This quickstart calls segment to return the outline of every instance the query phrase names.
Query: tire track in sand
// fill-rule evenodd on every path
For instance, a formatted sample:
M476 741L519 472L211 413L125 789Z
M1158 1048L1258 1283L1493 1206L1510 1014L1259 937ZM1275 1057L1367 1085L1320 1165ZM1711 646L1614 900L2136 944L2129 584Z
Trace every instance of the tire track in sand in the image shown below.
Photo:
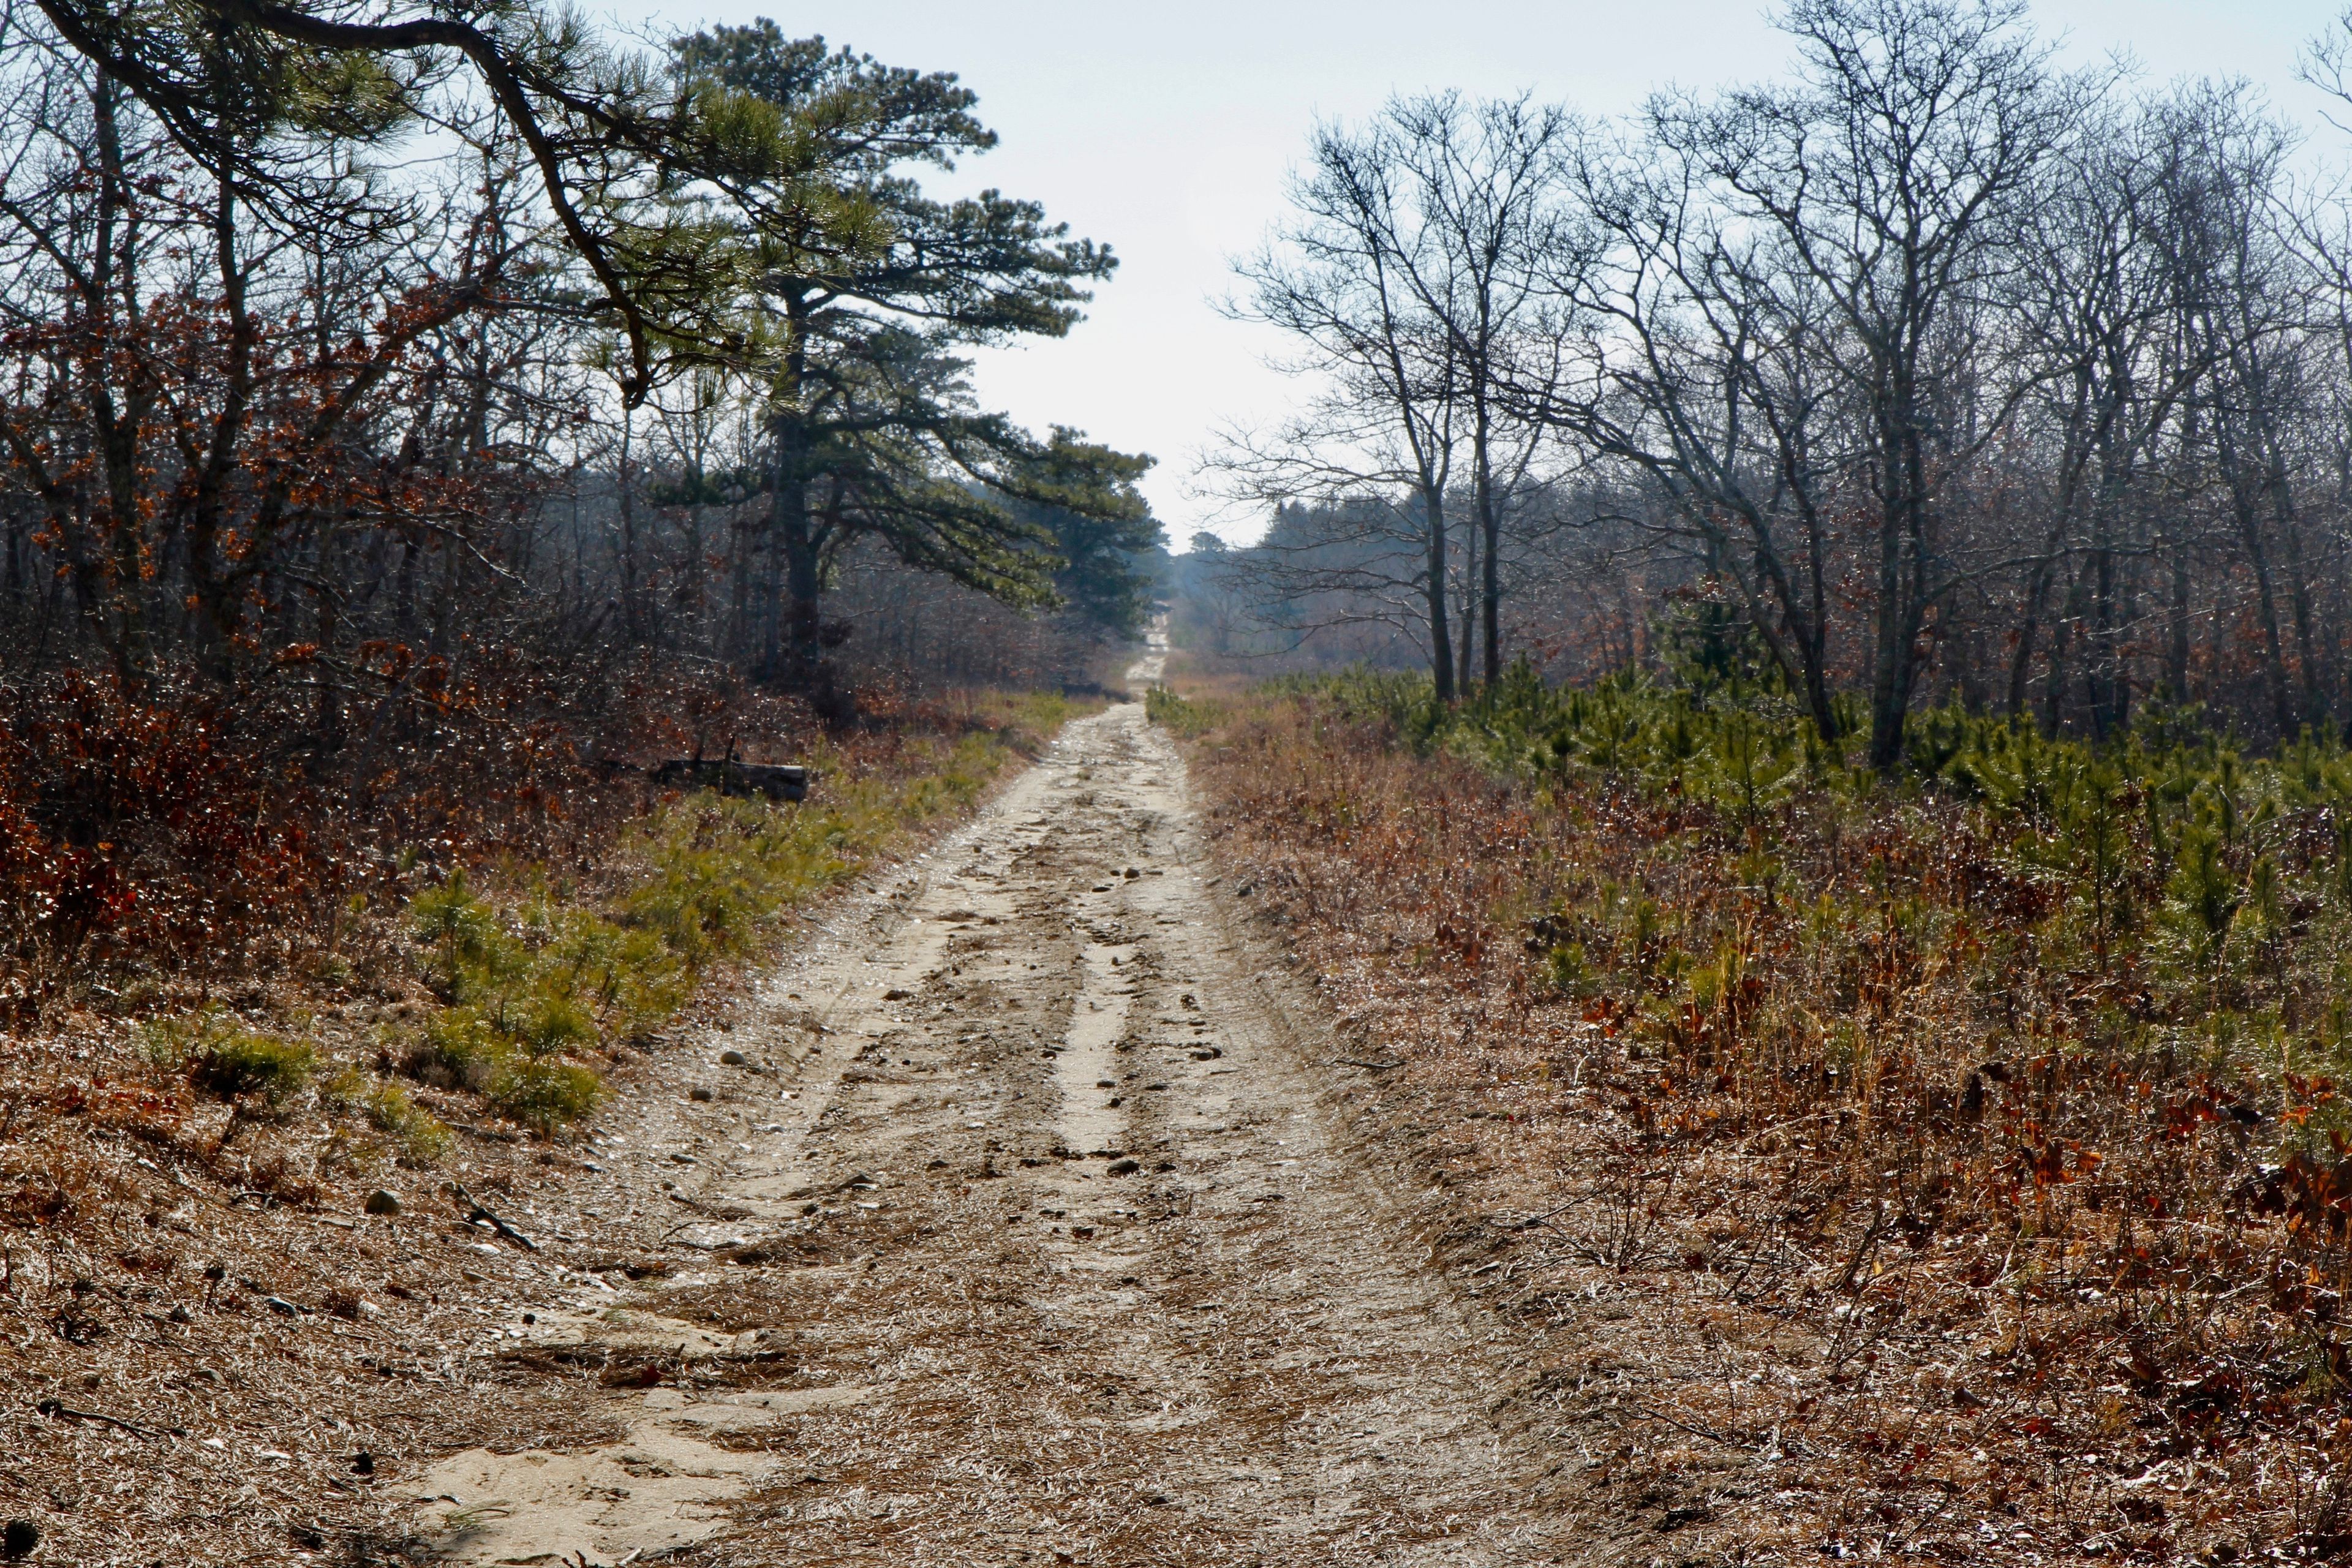
M656 1094L620 1135L649 1184L670 1180L669 1276L628 1286L598 1278L538 1312L509 1351L553 1366L608 1368L656 1352L669 1356L660 1386L598 1392L611 1442L574 1451L457 1454L416 1485L458 1562L794 1563L1509 1563L1579 1558L1570 1522L1531 1503L1547 1456L1527 1453L1489 1417L1496 1394L1525 1374L1496 1327L1422 1265L1422 1249L1318 1103L1329 1053L1309 1007L1229 932L1213 901L1177 753L1130 703L1077 723L929 865L894 878L772 979L747 1016L675 1071L714 1090L710 1103ZM750 1058L732 1069L710 1061L723 1045Z

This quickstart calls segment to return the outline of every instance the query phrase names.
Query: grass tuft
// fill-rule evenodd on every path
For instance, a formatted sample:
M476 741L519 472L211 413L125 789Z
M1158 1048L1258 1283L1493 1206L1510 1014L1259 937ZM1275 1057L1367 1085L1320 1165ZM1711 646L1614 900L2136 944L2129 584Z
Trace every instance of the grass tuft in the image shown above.
M316 1048L308 1042L248 1028L223 1010L213 1008L173 1018L153 1020L141 1026L140 1043L142 1056L153 1068L171 1074L184 1073L196 1087L226 1099L253 1095L274 1106L284 1103L309 1085L320 1066Z

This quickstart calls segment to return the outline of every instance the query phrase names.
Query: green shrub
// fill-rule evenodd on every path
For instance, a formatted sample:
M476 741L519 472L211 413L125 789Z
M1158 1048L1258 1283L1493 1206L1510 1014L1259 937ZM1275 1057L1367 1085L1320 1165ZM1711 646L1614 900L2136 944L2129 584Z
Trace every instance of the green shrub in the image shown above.
M593 1019L572 997L559 994L535 996L528 1013L520 1022L515 1035L531 1056L546 1056L593 1046L599 1037Z
M445 1087L483 1091L504 1059L516 1049L489 1020L469 1006L454 1006L443 1009L427 1021L421 1042L410 1054L408 1067L413 1075Z
M2181 843L2178 868L2168 886L2183 927L2190 936L2199 963L2208 966L2217 963L2242 900L2238 882L2222 859L2222 845L2210 832L2192 831Z
M248 1028L221 1008L214 1005L183 1016L151 1020L139 1026L140 1053L152 1069L170 1075L185 1075L200 1088L226 1098L255 1094L274 1105L284 1101L308 1086L319 1067L315 1050L309 1043Z
M317 1055L308 1042L229 1026L201 1037L191 1061L199 1084L225 1097L254 1094L273 1104L281 1103L308 1085L317 1068Z
M175 1017L160 1017L142 1022L135 1030L140 1054L152 1069L170 1077L188 1072L199 1036L212 1014L207 1012Z
M1223 721L1224 715L1219 705L1212 702L1188 700L1165 686L1156 686L1146 690L1145 710L1148 721L1163 727L1182 738L1194 739Z
M409 910L412 930L417 941L428 950L427 979L445 1001L454 1004L474 1001L517 976L527 965L527 954L502 929L494 909L470 894L463 871L454 872L443 887L425 890L411 900Z
M373 1079L348 1066L325 1087L321 1096L331 1108L362 1116L369 1125L393 1141L399 1163L415 1167L432 1165L446 1157L453 1142L449 1128L418 1104L405 1087L398 1082Z
M593 1069L547 1050L536 1050L530 1038L509 1036L480 1013L469 1007L450 1007L434 1016L409 1058L409 1071L427 1081L479 1093L499 1113L548 1133L590 1115L605 1091L602 1077Z
M654 932L620 925L585 910L567 910L551 921L549 938L535 981L542 1010L562 1005L591 1022L586 1039L600 1032L626 1040L643 1034L673 1013L687 993L690 978L687 966Z
M542 1058L517 1053L499 1062L486 1089L486 1097L503 1115L546 1133L589 1117L602 1100L607 1089L600 1075L584 1066L555 1058Z
M1580 942L1567 942L1551 946L1545 954L1544 978L1552 988L1567 997L1582 997L1590 994L1595 978L1594 971L1588 963L1584 945Z

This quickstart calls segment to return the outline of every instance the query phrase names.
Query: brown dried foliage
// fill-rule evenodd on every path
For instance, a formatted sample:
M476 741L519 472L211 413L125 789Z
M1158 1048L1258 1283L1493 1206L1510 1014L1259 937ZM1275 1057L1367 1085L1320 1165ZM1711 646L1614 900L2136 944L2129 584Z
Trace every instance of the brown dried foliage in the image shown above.
M458 1136L436 1169L422 1169L398 1138L324 1092L236 1093L147 1049L139 1015L180 1005L206 985L235 1026L294 1031L318 1049L322 1087L338 1068L375 1083L384 1047L436 1009L392 897L436 878L425 859L394 860L397 826L335 841L381 854L351 866L318 847L356 795L264 790L230 759L179 793L118 786L105 836L87 847L157 896L131 903L105 945L83 931L75 979L37 993L0 1052L0 1384L19 1394L0 1407L0 1516L38 1523L44 1561L217 1563L426 1561L419 1517L395 1484L452 1447L529 1440L561 1448L608 1436L585 1422L600 1376L663 1376L659 1367L577 1368L552 1383L499 1361L483 1333L546 1293L549 1263L633 1278L650 1263L612 1250L632 1237L551 1230L550 1202L586 1178L570 1142L533 1140L462 1089L407 1083L402 1090ZM473 752L419 752L369 782L444 828L431 842L446 865L540 849L591 860L589 881L621 874L599 858L645 790L597 769L579 731L535 755L520 725ZM1033 744L1025 721L966 697L829 738L820 794L903 799L902 845L942 830L970 810L981 775L1015 752L954 743L980 732ZM204 915L229 951L205 955L169 941L175 887L205 891L217 867L184 839L234 791L268 830L236 843L268 842L320 881L289 902L213 903ZM725 1008L737 966L713 961L702 989L662 1037L614 1043L598 1062L624 1082L660 1069L646 1057ZM262 743L241 721L91 700L113 736L162 732ZM756 707L723 707L719 693L672 693L687 722L741 726L782 744ZM383 914L334 930L331 895L354 885L385 891ZM452 1179L541 1243L529 1254L470 1215ZM381 1184L400 1194L397 1215L362 1217L362 1198ZM306 963L337 939L357 973ZM29 956L63 965L70 954L34 946ZM138 995L105 983L137 975Z
M316 684L278 678L228 692L187 671L131 695L110 679L70 669L0 689L0 996L21 1020L56 1005L262 980L307 963L350 958L355 911L384 910L454 870L497 858L541 863L572 875L592 868L625 822L653 801L646 764L690 752L789 761L817 730L803 702L769 690L642 660L628 668L478 647L461 674L452 661L390 645L373 650L371 702L341 691L332 725L319 721L323 691L348 673L320 671ZM954 727L952 705L912 705L882 690L869 700L869 722L844 753L850 766L898 746L903 728Z
M1449 1197L1441 1252L1490 1300L1547 1338L1550 1368L1508 1403L1559 1448L1564 1471L1653 1521L1668 1560L1759 1562L1864 1555L1974 1562L2235 1560L2273 1551L2307 1560L2352 1552L2342 1459L2352 1436L2352 1374L2339 1307L2352 1278L2340 1152L2263 1163L2278 1133L2334 1103L2331 1082L2288 1073L2268 1087L2165 1052L2105 1048L2104 1027L2145 1000L2134 961L2055 962L2032 938L2049 900L1956 804L1890 795L1857 833L1853 811L1799 795L1768 826L1596 773L1541 786L1507 782L1291 695L1234 702L1192 749L1224 871L1312 973L1349 1031L1362 1117ZM1564 973L1553 953L1611 948L1603 985Z

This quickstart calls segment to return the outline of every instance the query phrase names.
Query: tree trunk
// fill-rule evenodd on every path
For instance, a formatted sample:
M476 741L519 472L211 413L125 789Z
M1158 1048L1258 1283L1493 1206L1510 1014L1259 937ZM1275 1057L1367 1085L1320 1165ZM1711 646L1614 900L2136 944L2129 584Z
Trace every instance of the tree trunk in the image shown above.
M2167 677L2172 703L2184 704L2189 700L2189 682L2190 646L2190 575L2188 542L2184 540L2174 542L2168 553L2171 574L2170 620L2167 662Z
M1475 529L1466 531L1468 541L1465 575L1459 615L1459 641L1455 650L1457 691L1466 694L1472 689L1478 602L1473 584L1477 575L1481 540Z
M762 644L758 666L763 676L801 685L812 679L821 657L819 563L808 510L808 489L803 458L803 435L796 419L781 415L773 421L774 468L767 557L769 583L762 597Z
M1869 764L1883 774L1893 771L1902 757L1908 706L1916 673L1914 649L1924 611L1917 589L1919 530L1912 514L1920 503L1916 493L1905 495L1888 504L1880 530L1879 585L1871 694L1872 725L1868 751Z
M1451 631L1448 616L1446 587L1446 547L1444 512L1442 496L1433 489L1423 490L1427 554L1424 584L1431 644L1431 659L1436 700L1450 705L1456 698Z
M1499 638L1499 607L1501 594L1499 583L1499 514L1490 507L1485 520L1486 552L1482 564L1484 605L1483 612L1484 661L1485 678L1490 685L1498 681L1501 670Z
M2223 422L2217 422L2218 454L2226 474L2233 516L2242 546L2254 573L2262 632L2264 687L2281 740L2292 737L2298 726L2284 658L2284 643L2273 572L2259 513L2238 451Z
M739 668L756 664L760 644L759 612L753 597L753 557L758 552L761 532L748 504L730 507L728 521L729 559L728 652Z
M2325 720L2328 713L2319 647L2315 631L2310 585L2302 550L2300 522L2294 513L2283 467L2273 473L2273 504L2284 554L2288 593L2299 666L2302 716L2305 722Z
M633 445L634 410L623 408L623 428L616 479L616 501L620 533L619 567L622 620L625 637L632 647L641 643L644 632L639 580L638 544L634 500Z
M1499 679L1499 538L1500 518L1492 473L1490 416L1482 391L1476 410L1473 450L1477 523L1484 553L1474 551L1482 616L1484 680L1491 687Z

